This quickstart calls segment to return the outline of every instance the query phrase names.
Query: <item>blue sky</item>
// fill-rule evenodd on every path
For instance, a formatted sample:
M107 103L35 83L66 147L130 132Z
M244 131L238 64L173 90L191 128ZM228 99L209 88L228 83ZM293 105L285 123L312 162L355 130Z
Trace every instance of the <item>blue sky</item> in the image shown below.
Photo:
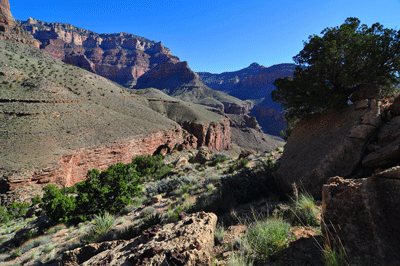
M389 28L400 29L400 0L279 0L252 0L242 1L233 0L173 1L167 0L159 1L139 0L135 1L73 0L31 1L10 0L11 11L16 19L26 20L30 17L47 22L63 22L99 33L127 32L161 42L183 61L187 61L192 70L218 73L242 69L254 62L267 66L282 63L293 63L292 59L303 47L303 40L307 40L309 35L318 34L325 28L341 25L347 17L357 17L365 24L369 25L378 22Z

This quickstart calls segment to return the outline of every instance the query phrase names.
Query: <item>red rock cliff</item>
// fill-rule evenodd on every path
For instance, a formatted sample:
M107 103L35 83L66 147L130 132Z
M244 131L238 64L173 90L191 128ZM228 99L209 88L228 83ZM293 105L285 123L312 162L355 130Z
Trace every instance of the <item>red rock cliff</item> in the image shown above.
M133 87L136 83L137 79L148 71L167 61L179 62L179 58L172 55L171 51L159 42L151 41L145 38L126 33L108 34L99 34L64 23L47 23L30 18L24 22L20 22L22 27L26 30L32 33L34 37L42 42L41 49L50 54L66 62L86 69L128 87Z
M197 144L197 139L192 135L180 128L175 128L168 130L154 132L145 136L136 136L121 142L113 143L103 147L81 149L72 154L62 156L56 164L44 169L19 172L6 176L0 176L0 190L7 191L7 194L3 194L3 201L12 201L12 198L22 201L26 200L40 193L42 187L50 183L60 185L71 186L78 182L83 181L86 177L87 171L95 168L101 171L106 169L110 166L119 162L127 163L131 162L132 158L137 155L160 153L166 152L176 148L179 150L196 148Z
M225 119L220 123L214 122L210 124L200 124L193 122L184 122L182 126L186 130L197 138L197 147L205 146L211 149L220 151L221 150L231 150L231 131L229 119Z
M39 48L39 42L33 38L33 36L21 29L15 20L11 13L10 9L10 5L8 0L0 0L0 40L10 40L24 43L31 44Z

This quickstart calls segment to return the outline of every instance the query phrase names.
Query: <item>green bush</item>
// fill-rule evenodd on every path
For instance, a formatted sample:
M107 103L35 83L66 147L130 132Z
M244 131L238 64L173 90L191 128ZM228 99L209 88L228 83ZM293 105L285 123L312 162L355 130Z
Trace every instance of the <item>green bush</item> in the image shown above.
M237 161L229 166L228 171L229 173L233 173L235 171L242 169L248 164L248 160L244 159L241 159Z
M14 202L9 206L7 207L7 211L11 217L16 218L20 218L25 215L30 205L31 204L19 202Z
M116 213L123 209L127 204L132 203L132 198L140 193L142 189L139 185L141 183L141 179L138 175L133 164L126 164L118 163L117 165L113 165L101 173L96 169L88 171L87 179L81 182L76 184L74 189L68 190L58 189L53 185L49 185L44 188L45 193L43 197L44 207L47 214L54 222L63 222L67 223L71 222L75 223L87 220L88 216L106 213L104 212ZM76 191L76 197L72 195L70 196L65 192Z
M73 196L67 196L62 193L61 190L56 188L54 184L48 184L44 189L43 201L46 214L48 215L53 222L62 222L66 223L71 221L74 219L76 207L76 198Z
M110 214L106 212L102 215L95 215L93 220L92 221L92 226L88 233L82 237L81 242L85 244L87 244L95 242L99 240L105 234L111 229L115 221L115 220L114 216L110 215Z
M35 205L39 204L43 202L41 197L39 195L35 196L35 197L31 199L31 205Z
M133 164L128 164L118 163L117 165L113 165L101 173L96 169L89 171L86 180L76 185L77 193L77 205L82 215L103 213L107 211L113 214L117 213L127 205L132 202L132 197L138 195L143 189L139 186L142 180L138 175Z
M162 161L165 157L162 155L150 156L152 155L143 155L139 156L133 157L132 164L136 165L136 170L141 177L150 176L151 176L157 172L162 166Z

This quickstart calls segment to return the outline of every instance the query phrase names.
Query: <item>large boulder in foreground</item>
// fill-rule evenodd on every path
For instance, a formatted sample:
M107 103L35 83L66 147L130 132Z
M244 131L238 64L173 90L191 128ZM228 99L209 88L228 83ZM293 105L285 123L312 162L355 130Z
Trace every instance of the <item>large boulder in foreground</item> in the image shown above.
M86 265L84 266L95 265L183 265L201 266L212 265L213 258L212 253L214 245L214 236L217 219L216 215L212 213L199 212L185 217L180 221L176 223L167 224L162 227L158 225L144 231L141 236L125 242L116 246L112 244L117 242L109 242L110 248L105 248L105 245L93 244L64 253L61 265L65 266ZM92 258L88 258L88 254L92 254Z
M353 179L344 180L342 177L332 177L329 181L323 188L323 212L322 214L324 222L322 232L325 237L329 239L331 243L341 243L344 247L347 255L347 259L351 260L358 265L400 265L400 229L399 225L400 217L400 175L399 173L394 177L388 178L382 177L371 177L357 180Z
M321 195L322 187L330 177L337 176L347 177L358 167L368 144L375 135L382 122L381 115L381 109L378 103L374 100L368 100L367 99L355 103L340 113L331 111L323 114L315 114L308 120L302 120L296 124L288 141L281 159L281 165L275 175L275 179L282 192L288 194L292 194L294 187L310 192L315 198L320 199Z

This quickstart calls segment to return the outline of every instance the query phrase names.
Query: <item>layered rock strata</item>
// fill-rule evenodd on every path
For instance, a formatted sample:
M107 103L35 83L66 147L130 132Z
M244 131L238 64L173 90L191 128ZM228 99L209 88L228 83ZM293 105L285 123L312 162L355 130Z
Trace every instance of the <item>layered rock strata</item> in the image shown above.
M148 134L135 136L130 139L116 143L111 143L103 147L89 148L83 148L72 154L60 157L57 163L47 168L14 173L4 176L0 176L0 191L11 191L13 196L20 201L24 201L34 195L33 190L39 190L44 186L48 184L55 184L69 187L78 182L85 180L88 170L95 168L101 171L106 169L111 165L119 163L117 162L127 163L131 162L133 157L137 155L161 153L171 152L174 148L180 150L197 148L197 141L195 137L179 127L173 129L155 132Z
M179 62L179 58L173 55L169 49L165 47L159 42L151 41L145 38L126 33L110 34L99 34L64 23L47 23L30 18L26 21L19 21L23 29L30 32L38 40L42 43L40 48L47 53L62 60L67 63L75 65L102 76L128 87L134 86L138 78L151 69L167 61L175 62Z
M210 124L200 124L193 122L183 122L182 127L197 138L197 147L205 146L213 150L231 150L231 132L230 123L228 119L224 119L221 123L214 122Z
M40 43L32 37L33 36L22 29L19 26L12 15L10 9L10 5L8 0L0 0L0 40L10 40L19 42L33 45L39 48Z

